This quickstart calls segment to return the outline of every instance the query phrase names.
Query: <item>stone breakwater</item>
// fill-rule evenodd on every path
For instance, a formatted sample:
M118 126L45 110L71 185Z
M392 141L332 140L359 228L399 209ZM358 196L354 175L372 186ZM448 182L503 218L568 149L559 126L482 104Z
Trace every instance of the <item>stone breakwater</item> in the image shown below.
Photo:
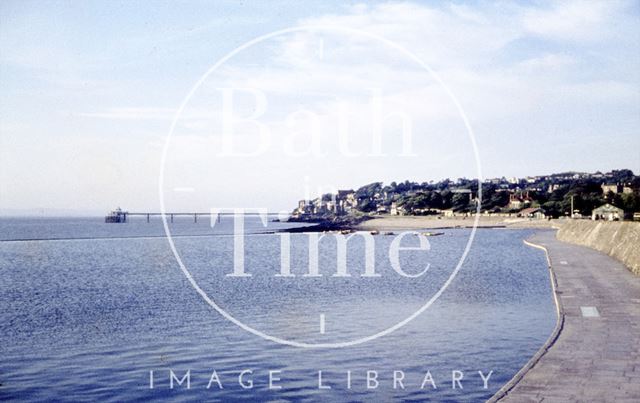
M635 275L640 275L640 223L636 222L613 222L578 220L568 220L561 225L557 235L559 240L592 248L607 254L617 259L627 266Z

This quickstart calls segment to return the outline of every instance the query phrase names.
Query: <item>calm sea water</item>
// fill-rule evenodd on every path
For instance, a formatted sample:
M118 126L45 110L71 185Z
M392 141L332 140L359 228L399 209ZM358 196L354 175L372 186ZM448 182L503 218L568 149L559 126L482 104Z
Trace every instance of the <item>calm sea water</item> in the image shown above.
M0 400L133 401L152 399L188 401L395 401L485 401L516 373L545 341L556 323L544 253L523 244L529 230L479 229L466 261L450 285L429 309L395 332L362 344L337 349L292 347L267 341L242 329L221 316L191 286L177 264L159 220L136 219L126 224L104 224L101 218L44 219L28 218L0 218ZM429 263L429 271L420 278L405 278L394 271L387 256L393 236L375 236L375 268L380 277L363 278L365 242L358 235L349 241L347 250L349 277L336 277L336 240L327 235L320 241L319 256L320 277L304 276L309 267L308 234L290 235L292 277L277 277L281 260L282 235L270 232L290 225L270 222L266 229L255 217L246 219L245 270L251 277L232 277L234 241L232 217L225 217L212 228L207 220L176 219L171 226L177 251L200 288L229 314L251 328L278 338L307 343L338 343L366 337L387 329L413 313L441 288L458 261L470 234L466 229L447 230L443 236L429 237L430 251L403 251L399 260L405 273L418 273ZM170 371L180 378L190 370L190 390L185 383L170 390ZM452 371L463 372L462 388L452 388ZM404 388L393 384L394 371L402 371ZM269 370L273 372L281 389L269 389ZM240 372L248 370L243 380L254 385L246 390L237 381ZM401 246L417 245L417 237L407 236ZM486 390L478 372L491 373ZM214 382L207 388L214 369L224 389ZM318 389L318 371L322 371L323 385L332 389ZM421 389L427 371L437 388L429 382ZM379 382L367 383L367 372ZM150 389L150 371L153 371L154 388ZM324 318L324 334L320 329L321 314Z

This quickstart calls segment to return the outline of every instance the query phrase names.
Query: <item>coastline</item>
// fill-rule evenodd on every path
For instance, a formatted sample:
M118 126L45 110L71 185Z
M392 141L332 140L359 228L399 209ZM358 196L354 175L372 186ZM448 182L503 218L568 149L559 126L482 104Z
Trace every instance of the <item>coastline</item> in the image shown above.
M604 253L624 264L627 269L636 275L640 275L640 252L637 247L640 237L640 223L627 221L594 221L586 219L543 219L481 216L478 222L477 228L522 229L552 229L557 230L557 240L588 247ZM472 228L474 224L474 217L446 217L439 218L432 216L381 216L362 222L352 229L364 231L381 231L426 230L465 228Z
M635 381L638 375L637 367L632 364L639 356L638 346L640 342L637 330L638 304L637 296L640 289L640 278L632 274L622 263L602 252L590 248L561 241L553 231L538 231L525 243L538 248L544 248L548 259L552 288L558 314L558 322L556 328L547 341L520 371L492 397L487 402L514 402L551 400L564 401L637 401L640 396L640 389Z
M493 395L486 403L496 403L505 397L527 374L543 357L556 342L564 327L565 317L564 307L558 291L558 284L556 274L549 255L549 252L545 245L534 242L533 239L537 237L535 235L526 239L522 239L525 245L544 251L547 263L549 274L549 278L554 304L556 308L556 325L546 341L518 372Z
M425 229L473 228L475 219L474 217L452 217L440 218L433 216L384 216L376 217L358 224L354 229L361 230L375 230L379 231L400 230ZM481 216L478 222L477 228L558 228L563 220L554 220L500 217Z

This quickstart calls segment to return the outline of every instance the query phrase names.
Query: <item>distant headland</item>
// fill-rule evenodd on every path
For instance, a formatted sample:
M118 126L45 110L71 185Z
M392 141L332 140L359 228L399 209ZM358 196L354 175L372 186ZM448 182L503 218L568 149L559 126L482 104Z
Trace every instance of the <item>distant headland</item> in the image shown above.
M355 190L349 189L326 194L311 200L301 200L291 214L290 221L299 222L314 222L328 229L350 228L373 218L396 216L430 216L435 219L470 217L476 215L480 200L480 214L485 217L542 219L563 218L589 218L616 221L640 219L640 177L627 168L603 173L568 172L521 178L495 178L482 180L480 198L478 180L462 178L455 180L446 179L438 182L395 182L385 185L381 182L370 183Z

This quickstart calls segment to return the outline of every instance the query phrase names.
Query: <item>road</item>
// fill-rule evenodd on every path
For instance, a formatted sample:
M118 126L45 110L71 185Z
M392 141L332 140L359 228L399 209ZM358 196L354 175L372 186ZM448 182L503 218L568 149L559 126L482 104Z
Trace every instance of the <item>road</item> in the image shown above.
M556 280L556 294L559 306L559 324L556 338L551 340L519 375L492 399L502 402L596 402L603 401L640 402L640 277L634 275L618 261L595 250L558 241L553 230L537 232L529 241L545 248Z

